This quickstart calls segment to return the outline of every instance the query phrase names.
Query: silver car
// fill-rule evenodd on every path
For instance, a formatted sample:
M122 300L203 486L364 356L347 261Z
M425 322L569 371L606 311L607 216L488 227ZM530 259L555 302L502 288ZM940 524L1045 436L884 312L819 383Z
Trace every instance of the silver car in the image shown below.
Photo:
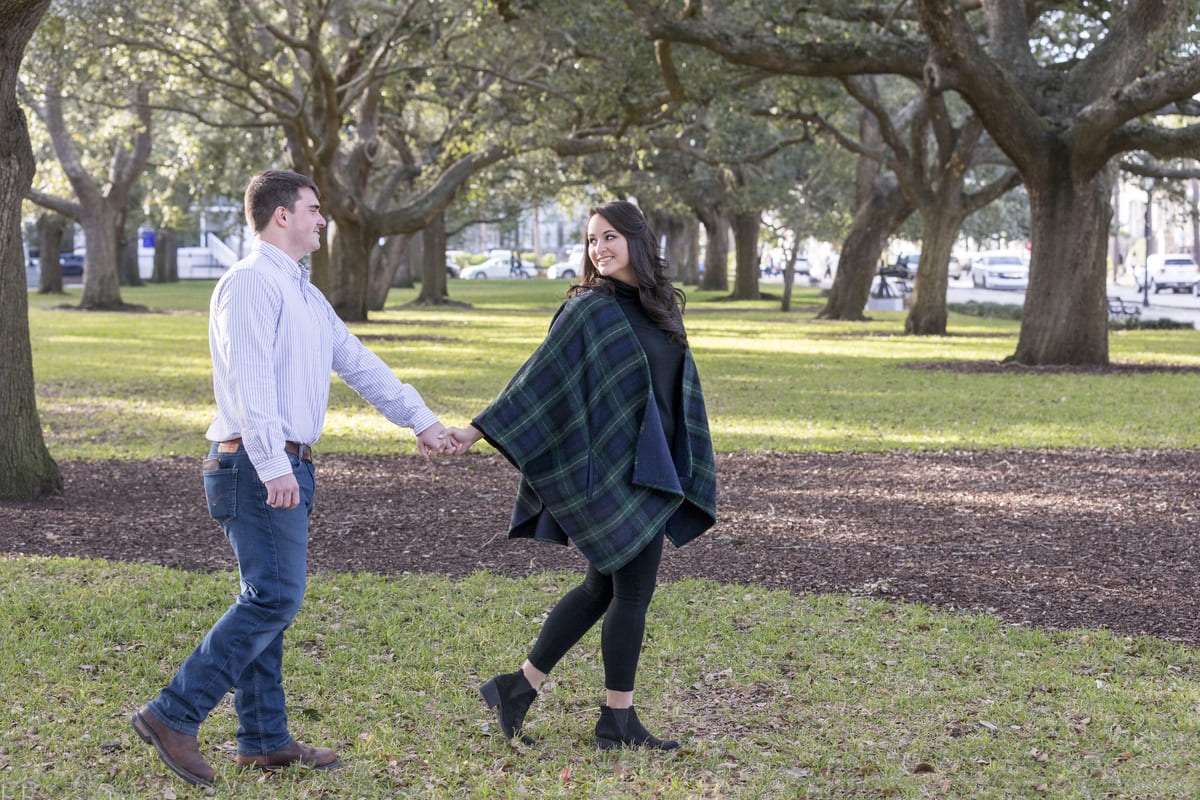
M1029 266L1023 257L1016 253L996 251L986 251L975 256L972 261L970 271L975 288L994 289L1009 289L1024 290L1029 286Z

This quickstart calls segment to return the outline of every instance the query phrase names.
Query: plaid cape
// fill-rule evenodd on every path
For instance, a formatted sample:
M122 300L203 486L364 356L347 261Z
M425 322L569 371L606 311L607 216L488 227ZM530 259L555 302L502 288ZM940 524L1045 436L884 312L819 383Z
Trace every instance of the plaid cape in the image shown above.
M565 544L571 540L598 570L607 574L628 562L665 526L665 534L678 548L715 524L716 481L714 457L699 377L690 352L685 350L681 407L673 447L667 443L654 398L648 361L616 298L588 291L566 301L558 311L545 340L473 424L522 474L508 535L512 538L533 538Z

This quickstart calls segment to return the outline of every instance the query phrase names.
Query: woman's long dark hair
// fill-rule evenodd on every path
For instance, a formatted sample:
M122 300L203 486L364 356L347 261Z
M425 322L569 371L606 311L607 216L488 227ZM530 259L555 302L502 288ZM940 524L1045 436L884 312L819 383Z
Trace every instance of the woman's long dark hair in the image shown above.
M682 317L686 299L682 291L673 286L668 276L667 265L661 255L658 241L639 208L630 202L614 201L590 209L589 220L597 214L607 221L627 240L630 263L638 282L639 299L644 310L651 321L677 341L686 343L687 339ZM568 296L573 296L589 289L611 291L611 287L592 261L585 231L584 238L584 250L581 281L569 289Z

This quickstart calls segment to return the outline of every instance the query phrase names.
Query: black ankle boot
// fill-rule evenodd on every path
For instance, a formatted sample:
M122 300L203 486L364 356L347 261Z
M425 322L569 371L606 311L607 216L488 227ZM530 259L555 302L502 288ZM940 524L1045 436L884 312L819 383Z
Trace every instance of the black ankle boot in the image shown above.
M634 708L615 709L602 704L600 717L595 729L596 744L602 751L622 746L635 746L663 750L672 750L679 747L679 743L673 740L663 741L650 734L644 727L638 718Z
M524 719L531 704L537 697L537 692L526 679L523 672L519 670L517 672L495 676L480 687L480 691L489 708L495 708L500 727L506 738L510 739L519 734L519 741L526 746L536 744L532 738L520 733Z

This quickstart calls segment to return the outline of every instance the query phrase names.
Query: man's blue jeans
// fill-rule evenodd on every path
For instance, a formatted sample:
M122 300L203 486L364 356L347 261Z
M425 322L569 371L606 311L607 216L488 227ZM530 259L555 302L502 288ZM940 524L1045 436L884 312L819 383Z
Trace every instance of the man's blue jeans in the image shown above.
M313 465L289 455L300 490L300 505L290 511L266 506L266 489L242 447L235 453L218 453L214 444L209 457L220 459L220 468L202 473L210 514L221 525L232 546L238 565L242 593L212 628L149 708L170 728L194 736L203 721L232 686L239 723L238 752L243 755L260 755L276 752L293 742L288 728L282 679L283 634L298 610L305 590L308 526L315 487Z

